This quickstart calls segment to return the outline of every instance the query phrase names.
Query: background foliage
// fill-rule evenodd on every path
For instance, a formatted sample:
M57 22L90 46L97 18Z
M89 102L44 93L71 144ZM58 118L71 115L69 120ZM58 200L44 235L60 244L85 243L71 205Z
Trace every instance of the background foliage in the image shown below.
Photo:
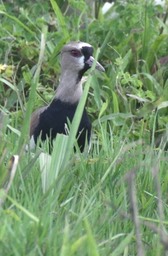
M167 153L163 151L167 146L166 126L168 122L168 74L167 69L168 59L167 55L168 47L168 27L166 22L168 10L168 2L163 6L154 4L153 0L118 1L104 14L102 10L103 1L85 1L81 0L57 1L25 1L18 0L14 1L1 1L0 8L1 23L0 32L0 179L2 187L9 185L9 172L13 170L15 163L17 167L17 173L1 210L1 219L3 223L0 233L0 251L5 255L163 255L167 248L166 238L167 196ZM105 74L98 74L91 76L88 84L90 88L87 103L87 108L93 124L92 149L89 155L85 154L77 156L71 155L71 147L74 141L68 141L63 137L58 138L51 159L47 161L38 149L33 153L25 153L24 148L28 140L28 131L31 112L38 107L49 103L52 99L59 81L60 68L59 61L59 54L63 45L70 40L79 40L88 42L94 46L95 51L100 47L99 60L106 69ZM44 169L43 162L51 161L51 167L47 174L41 177L39 170ZM58 146L62 149L61 154L56 150ZM43 151L47 151L47 145L44 145ZM12 155L19 156L19 162ZM137 197L133 198L134 193Z

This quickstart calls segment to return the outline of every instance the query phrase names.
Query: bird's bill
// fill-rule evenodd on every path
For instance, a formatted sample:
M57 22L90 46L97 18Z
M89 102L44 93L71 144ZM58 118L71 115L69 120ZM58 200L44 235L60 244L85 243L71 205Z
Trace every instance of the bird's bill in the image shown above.
M100 71L103 72L105 71L104 67L97 61L92 57L94 56L90 56L88 60L86 62L91 68L94 63L95 61L96 63L95 68Z

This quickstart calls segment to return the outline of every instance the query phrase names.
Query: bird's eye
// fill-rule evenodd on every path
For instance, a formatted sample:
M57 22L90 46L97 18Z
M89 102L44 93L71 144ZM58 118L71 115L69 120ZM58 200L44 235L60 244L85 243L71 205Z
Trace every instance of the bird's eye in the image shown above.
M81 51L77 50L73 49L75 50L71 50L71 55L74 57L81 57L82 55Z

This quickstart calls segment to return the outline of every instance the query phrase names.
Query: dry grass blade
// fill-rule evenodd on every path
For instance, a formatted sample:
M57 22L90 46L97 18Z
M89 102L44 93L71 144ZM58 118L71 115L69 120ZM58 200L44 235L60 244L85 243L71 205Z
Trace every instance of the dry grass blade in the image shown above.
M6 196L12 184L13 180L14 179L17 168L19 161L19 157L18 155L14 155L10 160L8 173L8 177L4 185L2 196L0 199L0 207L2 207L2 205L4 202L6 198Z
M159 163L153 167L152 172L152 173L154 177L155 190L157 194L157 203L158 213L160 221L160 223L159 227L155 227L154 225L148 225L153 231L159 234L161 243L163 244L165 250L168 250L168 236L167 232L166 232L163 224L164 218L163 202L162 197L161 187L161 183L159 177Z
M132 218L133 222L134 222L136 238L137 250L137 254L138 256L142 256L145 255L144 253L142 241L141 237L141 233L140 222L138 214L138 206L136 193L135 182L135 171L137 170L133 170L128 173L127 172L126 178L128 185L128 193L130 201L130 211Z

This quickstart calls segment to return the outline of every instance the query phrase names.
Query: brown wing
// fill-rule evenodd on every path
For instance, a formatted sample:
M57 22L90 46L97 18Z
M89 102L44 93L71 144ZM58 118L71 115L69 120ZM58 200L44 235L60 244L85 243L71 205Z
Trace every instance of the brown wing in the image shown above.
M30 138L34 133L35 129L37 126L39 122L39 118L41 113L47 108L47 106L43 106L45 107L42 107L36 110L32 113L30 125Z

